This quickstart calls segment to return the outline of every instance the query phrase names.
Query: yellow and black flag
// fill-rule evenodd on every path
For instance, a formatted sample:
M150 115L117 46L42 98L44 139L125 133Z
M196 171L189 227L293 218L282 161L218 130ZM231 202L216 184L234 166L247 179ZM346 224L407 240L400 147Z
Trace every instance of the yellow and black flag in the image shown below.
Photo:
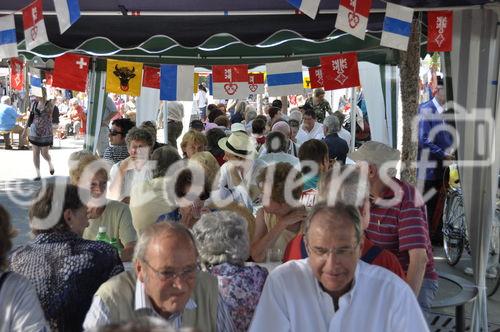
M143 64L136 62L120 61L107 59L106 92L110 92L118 94L126 94L134 96L140 96L142 78Z

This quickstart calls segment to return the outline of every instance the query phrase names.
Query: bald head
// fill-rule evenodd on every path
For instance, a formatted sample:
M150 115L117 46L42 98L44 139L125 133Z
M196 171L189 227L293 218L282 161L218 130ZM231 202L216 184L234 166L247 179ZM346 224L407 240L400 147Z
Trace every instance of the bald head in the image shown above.
M175 250L180 250L184 249L189 250L193 250L197 256L197 251L194 239L190 231L183 225L176 223L166 221L151 225L143 230L139 237L136 247L135 246L134 260L144 260L147 255L152 251L158 250L160 246L166 249L171 248Z
M326 233L339 228L343 229L350 226L354 228L355 237L358 242L360 241L362 235L361 226L361 219L359 211L356 207L339 202L333 206L329 206L323 202L314 207L306 221L304 234L307 240L309 233L317 232L322 233Z

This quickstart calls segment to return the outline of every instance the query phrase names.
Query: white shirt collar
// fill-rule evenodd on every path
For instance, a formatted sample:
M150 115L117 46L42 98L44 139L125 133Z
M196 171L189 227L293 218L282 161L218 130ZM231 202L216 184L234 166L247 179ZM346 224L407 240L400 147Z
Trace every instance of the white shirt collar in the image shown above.
M442 114L445 110L439 103L435 97L432 100L432 101L436 108L439 114Z
M356 293L357 285L356 280L358 279L359 275L360 263L359 265L359 261L356 267L355 273L352 284L351 285L351 289L346 293L340 297L338 301L339 307L339 309L350 305ZM317 296L320 297L329 296L327 297L331 298L330 294L324 291L319 281L317 281L316 286ZM308 269L309 267L311 273L314 274L313 273L308 261Z
M161 317L159 313L155 311L154 307L153 307L149 298L145 292L144 285L138 278L136 284L135 292L135 296L134 311L141 311L145 310L152 313L156 316ZM180 328L181 318L182 320L181 313L176 313L171 316L168 321L173 323ZM187 302L185 309L192 310L197 308L196 302L191 298Z

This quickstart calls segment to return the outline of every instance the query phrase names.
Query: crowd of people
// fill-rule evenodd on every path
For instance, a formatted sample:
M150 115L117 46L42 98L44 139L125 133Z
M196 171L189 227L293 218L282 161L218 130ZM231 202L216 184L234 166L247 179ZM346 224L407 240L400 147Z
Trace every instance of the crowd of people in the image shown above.
M438 286L429 234L426 207L421 195L412 185L395 178L394 162L400 159L399 151L379 142L368 141L352 152L345 137L343 112L333 112L319 88L304 105L288 112L278 98L262 114L244 101L238 101L231 116L222 105L199 103L201 119L193 120L183 137L177 123L184 113L182 103L168 102L174 118L168 120L169 134L167 145L156 142L156 125L149 121L139 124L127 119L110 117L109 143L97 156L85 151L74 152L69 159L69 180L57 179L42 187L28 213L34 239L29 243L10 251L14 234L7 211L0 209L0 311L6 319L0 320L0 330L61 331L121 331L127 327L140 326L140 330L189 327L202 331L428 331L425 316L429 311ZM119 243L119 249L98 239L102 231ZM281 264L269 272L264 263L277 257Z

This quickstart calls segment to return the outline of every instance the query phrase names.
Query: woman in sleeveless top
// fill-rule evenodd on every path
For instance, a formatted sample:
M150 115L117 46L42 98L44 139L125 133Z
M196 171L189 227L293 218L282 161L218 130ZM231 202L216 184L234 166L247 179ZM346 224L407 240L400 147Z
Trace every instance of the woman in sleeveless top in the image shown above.
M52 118L52 114L54 107L52 102L46 100L46 94L44 89L43 91L43 97L36 97L36 99L31 106L30 115L27 126L29 127L29 140L32 145L33 155L33 161L36 171L37 177L33 180L37 181L41 179L40 166L40 154L48 163L51 176L54 174L54 169L49 152L49 148L53 143Z
M269 166L262 170L257 179L259 186L263 191L263 207L257 213L255 224L254 238L251 247L251 256L255 262L261 262L265 260L268 249L273 249L282 256L283 253L289 241L293 239L297 233L301 230L303 222L306 218L307 213L305 208L301 205L297 206L290 200L299 201L302 193L302 186L294 187L290 195L285 194L285 184L287 179L293 179L294 183L298 183L302 175L291 164L282 162ZM287 177L290 172L295 173L295 176Z

